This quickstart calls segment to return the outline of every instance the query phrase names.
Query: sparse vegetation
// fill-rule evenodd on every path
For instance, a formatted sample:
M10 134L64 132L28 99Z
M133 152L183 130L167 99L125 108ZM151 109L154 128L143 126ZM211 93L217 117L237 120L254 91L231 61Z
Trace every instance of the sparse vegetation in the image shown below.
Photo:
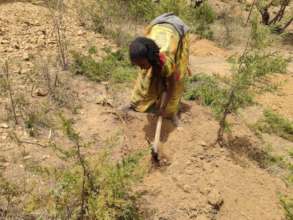
M194 22L192 24L192 28L196 34L197 34L203 38L212 39L213 39L213 32L210 26L215 20L216 16L214 11L213 10L208 4L209 3L205 2L198 7L193 10L195 11L191 11L190 20L190 22Z
M58 0L54 1L50 0L47 0L47 5L50 10L51 15L54 26L55 36L56 34L56 40L58 48L58 53L60 64L63 70L67 70L68 66L68 62L67 45L68 43L66 39L66 31L64 23L64 18L65 8L63 0Z
M218 133L217 143L224 147L225 143L224 138L224 134L226 123L226 119L229 114L237 111L238 108L242 106L238 104L242 102L242 94L246 94L254 87L256 82L261 78L273 73L278 72L285 72L286 70L288 61L273 54L264 52L264 48L268 45L268 38L266 34L266 29L258 23L258 19L256 16L252 22L252 28L251 39L248 44L243 53L238 59L234 60L234 65L233 74L231 82L231 86L229 90L228 95L226 100L222 106L221 113L221 117L219 122L220 126Z
M81 55L77 53L73 53L74 63L72 66L72 70L75 74L79 74L84 75L90 79L98 82L105 81L109 81L119 83L127 82L135 78L136 74L136 69L129 63L127 55L125 50L119 50L115 52L108 52L108 55L99 62L95 61L91 55Z
M222 107L226 100L227 99L228 91L230 85L222 79L218 77L214 76L208 76L205 74L197 75L192 77L187 80L187 86L185 94L185 99L190 100L199 100L201 104L211 107L214 112L217 119L222 111ZM253 98L251 92L246 93L238 94L238 107L243 107L249 104L253 103Z
M287 16L286 11L287 8L290 4L291 0L277 0L273 1L265 0L260 0L262 1L257 1L256 6L257 9L261 15L262 19L262 23L265 25L270 25L274 31L281 33L284 32L287 27L292 23L293 19L293 15L291 11L289 9L289 12ZM273 8L274 8L278 7L276 14L275 12L273 17L272 15Z
M249 159L260 160L263 175L259 175L259 169L252 175L256 180L245 179L246 183L253 182L252 187L264 188L271 175L265 175L265 171L272 171L285 182L288 188L292 187L293 181L292 151L275 154L271 151L253 145L252 132L244 139L229 135L231 155L224 150L211 149L207 151L205 141L212 139L217 128L209 113L204 111L194 118L193 109L189 112L182 112L182 126L195 131L179 132L165 119L162 134L168 143L169 134L174 142L161 151L166 154L166 165L171 150L174 155L166 172L158 172L153 185L152 169L148 180L138 187L135 186L142 178L149 167L148 160L149 149L139 150L152 137L154 118L135 113L123 114L116 111L116 107L127 102L126 97L129 84L135 78L138 70L129 63L128 50L129 43L135 36L143 34L141 28L160 14L171 11L180 16L191 28L192 33L191 44L211 42L197 39L204 38L218 41L214 27L218 27L223 38L221 45L227 47L235 42L235 35L239 35L236 51L231 47L230 53L237 51L243 45L246 32L251 29L251 37L242 55L231 56L228 60L232 66L232 76L226 77L201 73L186 79L186 91L184 95L187 100L195 100L202 105L210 107L219 122L218 142L222 147L226 144L224 132L231 130L226 118L231 114L237 114L238 109L253 104L259 90L274 91L283 85L269 83L276 73L286 73L289 60L280 55L288 48L282 47L279 53L270 53L280 49L271 39L272 32L285 32L274 41L285 40L289 49L290 33L285 33L293 19L286 15L289 7L285 1L275 1L268 7L269 1L258 1L258 5L251 7L251 27L245 26L242 16L236 17L232 7L228 10L224 6L230 5L229 1L222 1L218 5L212 1L193 1L191 6L184 0L113 0L83 0L77 1L47 0L9 1L1 6L0 31L0 49L2 57L8 57L0 73L0 219L75 219L128 220L149 219L161 212L161 207L149 208L150 201L157 204L166 201L156 198L156 194L165 195L172 188L169 199L170 207L166 207L166 216L155 216L159 218L177 218L167 214L174 206L190 217L216 219L225 198L218 194L215 203L212 193L220 185L208 187L209 193L205 194L205 186L215 181L208 164L222 172L232 168L237 177L235 184L242 180L236 173L248 166L247 174L258 168L245 160L244 166L229 162L250 144L252 148L245 152ZM264 132L293 141L293 122L268 109L253 128L260 134ZM194 207L171 200L179 190L200 198ZM288 219L292 219L293 200L285 194L280 198ZM197 181L200 193L190 185L192 179L201 178L203 171L207 171L205 178ZM265 25L264 16L258 18L254 16L256 6L262 16L268 12L271 17ZM242 10L242 0L232 5L241 6L235 10ZM214 164L214 160L223 156L227 158ZM242 126L238 117L233 117L237 125ZM221 55L211 51L211 57ZM267 198L275 198L274 192L269 192L271 196ZM197 69L195 60L191 69ZM190 152L189 159L183 153ZM15 12L11 14L11 3ZM260 204L267 210L267 204ZM67 46L73 51L70 55ZM174 134L183 138L174 138ZM266 189L271 189L274 183ZM268 204L275 205L276 201ZM192 108L197 107L189 103ZM85 76L78 77L72 74Z
M293 218L293 201L292 197L291 199L287 197L282 197L280 200L283 207L286 213L286 219L288 220L292 220Z
M292 122L276 113L270 110L266 110L265 112L264 110L264 118L257 122L254 126L257 130L262 132L269 133L273 133L288 140L293 142L293 122Z

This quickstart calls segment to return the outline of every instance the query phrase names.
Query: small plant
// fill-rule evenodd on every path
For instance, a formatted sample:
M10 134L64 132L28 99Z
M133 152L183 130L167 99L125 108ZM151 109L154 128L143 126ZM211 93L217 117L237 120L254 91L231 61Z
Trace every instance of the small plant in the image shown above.
M0 202L1 206L0 213L0 218L3 219L11 219L12 216L15 216L15 211L21 211L17 208L21 202L19 198L20 197L22 193L19 187L9 181L1 175L0 176ZM5 207L3 210L2 207Z
M74 63L72 67L73 73L80 74L84 75L90 79L98 82L103 81L107 81L109 80L115 83L120 83L129 81L134 79L135 75L136 69L131 66L126 55L126 52L122 50L118 50L117 52L110 53L104 58L100 62L96 62L91 55L85 56L77 53L73 53Z
M194 18L193 18L197 24L195 24L195 32L204 38L211 39L213 38L213 33L210 27L210 25L214 22L215 18L216 18L215 13L211 7L209 6L207 2L204 2L204 3L195 9L194 8L195 11L191 13L194 15Z
M225 84L217 78L213 76L209 76L205 74L200 74L192 77L187 80L186 85L186 90L184 96L185 99L190 100L199 100L200 103L204 105L209 106L215 111L213 112L217 112L221 102L227 94L227 85Z
M293 16L291 11L289 10L289 14L290 15L286 16L286 8L289 7L291 0L272 0L274 1L268 0L261 0L256 2L256 7L262 18L262 23L265 25L271 26L274 31L280 33L284 32L286 28L290 26L290 25L293 21ZM272 14L273 14L271 8L273 8L274 7L278 7L278 10L273 17Z
M286 213L286 219L288 220L292 220L293 218L293 199L288 197L283 196L283 197L280 198L281 203Z
M13 119L14 117L15 124L18 124L18 120L16 112L16 106L14 94L11 81L10 74L9 66L8 61L5 61L4 66L3 64L3 69L2 69L5 75L5 79L1 80L1 81L3 85L4 90L8 93L10 101L10 107L13 114Z
M287 64L288 61L274 54L269 53L269 54L264 51L264 49L268 44L266 40L267 36L264 34L262 26L258 25L257 20L258 18L255 16L256 21L252 22L252 29L251 38L248 42L247 46L242 54L239 58L235 59L230 59L234 65L233 73L228 94L224 103L221 107L220 114L221 115L219 123L220 127L218 134L217 142L222 146L226 145L225 144L224 137L223 138L226 124L226 119L229 114L234 113L243 105L240 104L244 101L240 98L245 94L248 94L249 92L253 92L253 89L260 80L267 75L277 72L286 72Z
M270 110L266 110L265 112L264 110L264 118L257 122L255 126L254 127L259 131L267 133L273 133L288 140L293 142L293 122L292 122L285 118Z
M120 161L115 162L111 159L110 152L106 150L99 151L96 155L86 156L86 150L87 144L82 143L81 136L73 129L73 121L65 118L61 114L62 127L67 137L74 145L74 152L70 150L70 154L65 153L64 156L74 159L74 163L64 169L52 170L47 170L43 174L47 174L49 178L55 177L54 184L48 194L36 195L26 203L26 210L30 210L30 212L36 213L40 210L46 210L45 218L66 219L107 219L111 220L120 219L139 219L139 216L136 205L136 200L137 196L131 191L132 184L142 178L143 172L139 164L140 158L144 157L144 153L139 152L121 159ZM50 202L43 203L44 199Z
M57 44L58 48L58 52L59 60L63 70L67 70L68 66L67 42L66 38L64 20L65 6L63 0L47 0L47 5L50 11L54 27L54 32L55 30Z

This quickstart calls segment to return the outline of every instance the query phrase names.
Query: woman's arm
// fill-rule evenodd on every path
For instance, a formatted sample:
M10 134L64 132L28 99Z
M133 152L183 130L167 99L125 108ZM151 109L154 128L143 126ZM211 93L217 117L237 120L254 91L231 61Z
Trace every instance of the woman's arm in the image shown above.
M176 77L176 72L175 72L170 75L170 76L166 78L166 97L163 104L161 105L159 113L161 113L159 114L166 117L167 115L165 114L165 110L167 106L173 95L174 89L175 91Z

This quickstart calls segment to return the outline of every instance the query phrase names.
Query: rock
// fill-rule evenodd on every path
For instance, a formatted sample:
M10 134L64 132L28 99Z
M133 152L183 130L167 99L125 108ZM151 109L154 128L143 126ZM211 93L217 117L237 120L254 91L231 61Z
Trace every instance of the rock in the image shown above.
M221 195L218 191L214 189L214 190L211 191L208 195L208 203L216 209L220 209L220 208L222 205L224 201Z
M79 36L85 35L83 34L85 33L81 30L79 30L77 34Z
M30 155L27 155L23 157L24 160L28 160L32 158L31 157Z
M8 129L9 127L10 126L6 123L0 123L0 128Z
M30 60L30 56L26 51L23 55L23 60L25 61L29 61Z
M1 44L9 44L9 41L5 39L4 38L1 42Z
M198 187L198 191L203 195L208 195L209 191L210 193L210 188L205 185L206 184L199 184Z
M199 158L200 160L204 160L205 159L205 155L200 155Z
M208 144L204 141L200 141L199 144L201 146L208 146Z
M38 88L35 93L36 93L37 96L43 97L48 95L48 92L41 88Z
M194 173L195 172L191 169L186 169L185 172L187 175L193 175Z
M192 191L191 186L187 184L184 184L186 185L182 185L184 186L182 187L184 192L189 193Z
M20 47L18 43L14 43L13 46L13 48L18 49L16 50L20 49Z
M42 158L42 160L46 160L47 159L51 157L48 155L43 155Z
M25 74L30 72L30 69L26 68L19 68L17 72L19 74Z

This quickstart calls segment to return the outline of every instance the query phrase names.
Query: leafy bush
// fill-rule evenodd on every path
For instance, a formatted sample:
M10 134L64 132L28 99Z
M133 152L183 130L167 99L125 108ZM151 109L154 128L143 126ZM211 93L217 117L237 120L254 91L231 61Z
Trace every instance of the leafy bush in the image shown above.
M257 79L273 73L286 73L287 68L289 59L285 59L281 56L277 54L273 53L267 53L256 51L258 52L254 52L248 53L244 56L240 58L242 60L236 61L238 60L231 61L233 62L231 63L238 64L234 62L241 62L242 65L240 67L237 71L240 73L235 75L236 79L236 80L243 81L249 84L253 84Z
M200 74L193 77L187 80L186 85L186 91L184 95L185 99L190 100L199 100L201 104L211 107L217 117L222 111L222 107L227 100L229 85L225 82L217 77ZM239 92L236 94L237 98L237 107L242 107L252 103L253 101L252 97L250 93L243 93Z
M110 80L110 81L119 83L126 82L132 80L135 76L136 68L132 67L128 60L126 53L127 52L123 50L119 50L116 52L111 52L99 62L95 61L91 55L82 55L78 53L74 52L73 57L74 61L72 66L72 70L75 74L79 74L84 75L90 79L98 82L102 81L106 81Z
M214 77L202 74L198 75L196 75L188 79L186 85L186 91L184 97L188 100L199 100L201 104L209 106L213 106L217 105L217 102L225 96L226 91L225 89L220 87L220 85L219 80Z
M293 122L292 122L285 118L272 111L268 110L264 111L264 118L257 122L255 126L256 129L262 132L269 133L273 133L288 140L293 141Z
M121 17L125 20L134 20L141 22L148 22L154 19L155 17L167 12L172 12L184 20L191 27L192 31L205 38L212 38L213 33L209 26L214 22L216 16L214 11L208 4L207 2L203 3L200 7L194 8L189 6L185 0L162 0L155 4L152 0L116 0L112 1L96 0L96 5L86 8L84 6L80 17L89 17L90 23L93 23L90 26L93 30L111 37L115 35L110 33L117 32L113 27L121 25Z
M120 219L139 219L135 200L136 196L131 191L131 185L140 177L136 174L138 161L141 156L139 154L127 157L118 163L112 163L108 154L101 154L95 161L91 161L90 167L93 175L93 184L97 187L97 191L93 191L87 181L86 185L82 180L83 172L80 167L75 167L62 171L58 170L56 178L56 184L46 197L51 203L46 204L46 209L50 211L49 216L55 213L55 217L63 219L70 216L70 219L77 219L80 214L82 196L84 196L86 200L84 201L87 205L84 217L90 219L107 219L111 220ZM84 187L85 192L81 192L82 187ZM43 207L34 207L38 209Z
M198 34L199 36L203 38L212 39L213 37L213 32L210 27L214 22L216 18L216 14L212 7L206 1L198 7L194 8L185 5L185 9L184 7L179 15L182 19L186 21L186 22L191 28L191 32Z
M124 157L117 161L113 161L110 149L101 149L94 155L87 156L86 151L88 144L82 143L82 139L73 127L73 121L60 115L62 123L62 128L65 134L74 146L69 150L62 149L59 153L63 155L62 159L73 162L70 165L61 169L46 169L42 176L46 182L50 182L49 190L42 193L38 192L31 193L24 203L26 213L33 214L34 217L40 217L41 212L44 219L105 219L114 220L118 219L125 220L134 219L139 219L139 216L136 202L137 196L132 190L133 184L142 178L144 174L144 168L140 162L146 152L140 151Z
M288 220L292 220L293 218L293 199L288 197L282 197L280 200L283 207L286 213L286 219Z

